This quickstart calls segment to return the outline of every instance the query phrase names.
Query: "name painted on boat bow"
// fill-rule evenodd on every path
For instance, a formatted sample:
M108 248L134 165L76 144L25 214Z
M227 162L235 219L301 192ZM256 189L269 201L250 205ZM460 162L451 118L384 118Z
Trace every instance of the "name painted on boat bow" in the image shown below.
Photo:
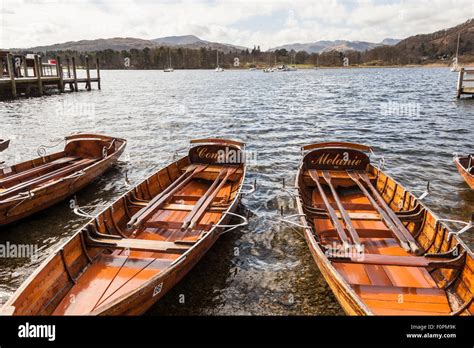
M322 149L309 152L304 159L304 163L308 169L331 170L347 170L351 169L356 170L365 170L370 161L367 155L359 151L351 149Z

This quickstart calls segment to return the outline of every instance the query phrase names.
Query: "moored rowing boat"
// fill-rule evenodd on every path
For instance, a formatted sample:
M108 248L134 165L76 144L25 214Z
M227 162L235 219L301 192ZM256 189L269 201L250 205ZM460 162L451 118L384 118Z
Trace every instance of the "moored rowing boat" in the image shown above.
M435 216L420 200L381 170L372 165L366 153L372 150L367 146L348 143L320 143L303 147L305 154L299 167L296 184L298 191L297 205L308 245L318 267L346 313L353 315L474 315L473 293L474 286L472 282L474 266L473 253L458 235L473 227L471 223L457 233L451 231L442 219Z
M42 264L15 293L2 309L3 314L18 315L96 315L141 314L154 304L182 278L205 254L225 229L236 227L228 225L237 208L245 175L244 143L215 139L192 140L196 145L190 149L189 154L155 173L121 197L90 221Z
M454 161L459 172L465 181L469 186L470 188L474 190L474 155L472 154L470 155L460 156L456 156L454 157Z
M8 224L19 220L53 205L70 196L89 184L116 163L125 148L127 142L123 139L93 134L77 134L65 137L66 143L63 151L44 156L22 163L0 169L0 226Z

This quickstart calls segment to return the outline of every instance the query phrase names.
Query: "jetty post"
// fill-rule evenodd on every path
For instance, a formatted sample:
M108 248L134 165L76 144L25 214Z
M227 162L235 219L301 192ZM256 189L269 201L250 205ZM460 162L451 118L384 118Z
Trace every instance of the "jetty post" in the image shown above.
M68 78L71 78L71 74L70 63L70 58L68 57L66 57L67 68L68 74Z
M101 80L100 73L99 58L96 58L96 65L97 77L98 89L101 90Z
M86 87L87 91L91 91L91 82L90 71L89 56L87 56L85 57L86 63L86 74L87 78Z
M77 74L76 64L75 57L72 57L72 62L73 74L74 88L76 92L78 91L78 87Z
M464 72L464 68L461 68L459 72L458 78L457 89L457 98L459 99L461 97L462 93L463 78Z
M40 66L40 59L38 55L35 55L34 58L34 64L35 76L37 80L38 93L41 97L43 94L43 86L41 78L41 70L42 70Z
M17 93L15 77L13 63L13 58L12 54L8 53L7 56L7 68L8 70L11 83L11 93L14 99L15 98L17 97Z
M24 76L25 78L28 77L28 66L26 56L23 56L23 62Z
M60 91L60 92L64 92L64 86L63 73L63 69L61 63L61 58L58 56L56 59L56 68L57 74L59 78L58 87Z
M70 81L71 77L71 71L70 60L69 56L66 56L67 72L67 77ZM69 85L70 91L72 91L74 90L73 83L70 82Z

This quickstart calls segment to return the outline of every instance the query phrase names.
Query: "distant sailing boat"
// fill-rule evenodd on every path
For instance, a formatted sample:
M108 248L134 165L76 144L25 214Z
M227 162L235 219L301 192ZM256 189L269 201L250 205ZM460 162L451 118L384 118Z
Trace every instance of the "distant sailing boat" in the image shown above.
M460 36L460 32L458 35L457 46L456 55L454 59L453 58L453 63L451 69L452 72L459 72L461 69L461 65L460 67L458 60L459 48Z
M170 49L169 50L168 64L168 68L166 68L165 67L164 72L174 72L174 69L172 68L171 59Z
M267 73L274 72L274 69L271 67L270 62L271 57L269 55L268 58L268 63L266 68L264 69L263 70L264 73Z
M317 60L316 65L313 69L318 70L319 68L319 53L317 56Z
M217 62L215 70L217 72L223 72L224 70L223 68L219 66L219 52L217 49Z

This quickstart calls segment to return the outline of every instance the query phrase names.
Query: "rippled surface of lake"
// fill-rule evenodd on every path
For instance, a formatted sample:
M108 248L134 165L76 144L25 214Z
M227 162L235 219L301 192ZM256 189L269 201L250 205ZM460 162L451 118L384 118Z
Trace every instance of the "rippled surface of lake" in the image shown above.
M158 304L151 309L150 314L170 314L339 315L343 312L316 267L303 240L297 232L278 223L278 207L290 203L288 195L281 191L281 181L293 182L300 154L300 146L312 142L335 140L351 141L372 145L378 154L386 157L386 170L408 188L423 190L427 181L431 181L432 193L425 202L440 216L467 220L474 209L474 194L461 179L452 161L453 153L473 152L474 126L474 99L455 100L457 74L441 69L378 69L314 70L265 74L260 71L228 71L218 74L213 71L177 71L165 74L161 71L102 71L102 91L61 94L46 97L0 102L1 137L11 137L10 149L0 155L0 159L13 163L36 157L36 148L41 144L50 145L70 132L97 132L123 137L129 141L127 150L119 165L76 196L82 205L104 205L126 191L125 171L133 185L170 161L175 150L185 148L191 138L224 137L243 140L257 155L256 163L249 168L247 182L258 180L258 191L242 201L242 212L250 211L250 226L224 235L196 268ZM64 202L0 232L0 242L38 244L42 254L38 260L20 259L0 259L0 298L3 303L42 261L85 222L71 213L68 203ZM474 239L471 234L464 237L472 247Z

